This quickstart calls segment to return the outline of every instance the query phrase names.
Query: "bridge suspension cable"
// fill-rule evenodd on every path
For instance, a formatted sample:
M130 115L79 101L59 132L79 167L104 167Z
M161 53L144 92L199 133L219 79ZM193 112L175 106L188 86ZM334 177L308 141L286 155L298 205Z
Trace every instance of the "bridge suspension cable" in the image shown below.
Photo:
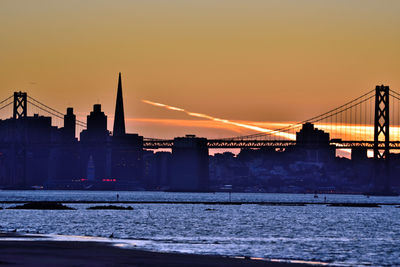
M12 100L9 102L5 104L4 103L10 100L13 96L13 95L10 96L1 101L0 102L0 111L9 106L14 103L13 102Z
M10 96L6 98L0 102L0 106L2 104L13 97L13 95Z
M0 111L1 110L7 107L12 104L14 103L12 102L10 102L0 107Z
M331 139L337 139L359 141L365 141L373 139L375 104L374 98L376 90L372 89L358 97L326 112L302 121L283 127L265 132L248 135L225 138L219 139L225 141L240 141L257 140L261 141L266 140L296 140L296 132L298 132L304 123L312 123L320 129L330 133ZM394 124L395 120L394 116L389 117L393 120L392 125L396 125L394 128L396 135L395 139L400 140L399 135L399 116L396 116L398 123ZM399 107L399 101L396 101L398 105L392 104L392 115L398 114L400 110ZM400 94L391 90L393 96L392 101L396 100L400 100ZM163 139L146 138L147 140L162 141Z
M347 137L348 131L355 129L355 133L360 139L363 132L366 138L366 133L369 129L373 119L368 119L368 113L373 112L372 104L375 90L374 89L340 106L306 120L284 127L272 130L266 133L260 133L242 136L238 136L231 138L224 138L224 140L233 140L256 139L273 137L274 138L285 138L285 135L277 135L283 132L287 133L290 132L294 134L303 124L308 122L316 124L317 123L325 122L325 125L322 125L325 130L330 130L331 132L335 130L340 132L336 135L343 137ZM362 124L364 128L361 134L360 128ZM396 93L400 98L400 94Z
M36 99L28 95L28 103L49 114L60 119L63 119L65 114L52 108ZM81 127L86 128L86 123L82 121L78 120L76 120L76 125Z

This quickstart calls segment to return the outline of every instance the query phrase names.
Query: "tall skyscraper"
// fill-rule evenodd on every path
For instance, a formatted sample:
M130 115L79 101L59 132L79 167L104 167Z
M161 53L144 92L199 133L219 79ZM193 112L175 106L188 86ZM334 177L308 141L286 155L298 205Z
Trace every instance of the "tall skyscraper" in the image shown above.
M115 113L113 131L113 136L124 136L125 134L125 129L124 110L123 103L122 88L121 77L121 73L119 73L118 86L116 101Z
M92 142L105 142L107 139L109 135L109 131L107 129L107 117L101 109L101 105L99 104L94 104L93 109L87 117L87 129L83 130L80 135L81 138L80 138L83 143Z
M94 104L93 107L93 111L87 117L87 129L88 131L93 133L102 134L107 131L107 117L101 109L101 104Z
M111 170L110 158L111 154L111 150L109 146L109 132L107 129L107 117L101 109L101 105L96 103L93 107L93 111L87 117L87 128L81 132L80 139L80 156L82 159L80 167L82 172L80 173L88 175L87 179L91 179L97 181L101 181L110 177Z
M74 140L75 138L76 124L76 116L77 115L73 114L73 109L72 107L68 107L67 109L67 113L68 114L64 115L64 129L63 127L64 138L71 140Z

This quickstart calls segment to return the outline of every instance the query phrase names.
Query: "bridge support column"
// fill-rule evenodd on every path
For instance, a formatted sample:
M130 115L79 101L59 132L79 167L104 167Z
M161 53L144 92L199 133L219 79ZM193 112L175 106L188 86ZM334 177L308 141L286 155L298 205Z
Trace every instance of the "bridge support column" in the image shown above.
M198 138L193 135L188 135L185 137L175 138L173 147L172 148L172 166L170 180L170 190L173 191L208 191L209 173L209 167L207 139L205 138Z
M14 92L13 112L13 118L16 119L17 119L28 116L27 115L27 93L25 92L20 92Z
M386 159L389 155L389 86L380 85L382 86L376 86L375 103L375 111L374 132L374 159ZM383 139L380 137L384 137L384 148L379 147L379 139Z
M390 120L389 113L389 86L380 85L382 86L376 86L375 101L375 109L374 132L374 148L373 146L374 154L374 190L376 194L391 194L390 183L390 167L389 160L390 156L389 145L389 124ZM380 145L383 141L384 146Z

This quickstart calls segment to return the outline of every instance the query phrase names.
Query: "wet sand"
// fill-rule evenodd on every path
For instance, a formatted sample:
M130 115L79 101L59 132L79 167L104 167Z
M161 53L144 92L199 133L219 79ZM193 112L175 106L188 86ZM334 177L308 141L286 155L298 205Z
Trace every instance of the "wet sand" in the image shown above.
M26 239L30 236L21 236L11 233L9 234L0 234L0 264L2 266L55 266L59 267L66 266L188 266L192 267L203 266L275 266L279 267L288 266L311 266L304 264L298 264L266 261L262 260L244 259L216 256L151 252L134 249L126 249L113 246L109 243L95 242L63 241L37 241L15 240L19 237ZM12 241L1 240L8 237L13 237Z

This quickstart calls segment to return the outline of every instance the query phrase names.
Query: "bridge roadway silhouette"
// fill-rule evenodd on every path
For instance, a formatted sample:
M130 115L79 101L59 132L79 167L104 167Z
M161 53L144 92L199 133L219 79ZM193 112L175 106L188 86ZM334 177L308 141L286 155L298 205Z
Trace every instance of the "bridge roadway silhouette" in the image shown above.
M286 148L297 145L295 140L250 140L242 139L244 140L236 139L208 139L207 144L208 148L223 148L227 149L236 148L266 148L270 147L277 148ZM345 140L331 139L329 144L334 146L338 149L349 149L363 147L363 148L372 149L374 148L374 141L349 141ZM172 148L174 141L173 139L150 139L146 138L148 139L144 139L143 147L147 149L161 149ZM390 149L400 149L400 141L389 141ZM384 149L385 147L385 141L379 141L378 144L379 148Z
M270 148L284 149L297 145L294 137L301 128L304 123L312 123L317 125L326 125L324 131L330 133L329 145L333 146L337 149L365 148L374 150L374 158L386 158L390 150L400 149L399 127L400 125L400 94L382 85L340 106L312 118L284 128L267 131L267 132L229 138L213 139L208 139L207 144L208 148L223 148L227 149L234 148ZM13 117L17 119L27 115L27 103L51 116L55 118L63 119L64 114L50 107L25 93L15 91L14 95L7 98L0 102L0 111L13 104ZM174 139L166 139L144 138L143 148L148 149L159 149L172 148L174 144ZM389 124L395 124L397 128L397 133L390 135L389 128ZM374 136L374 140L368 140L366 132L371 130L373 124ZM82 121L76 120L76 125L82 129L86 128L86 123ZM389 97L391 97L392 102L390 107ZM389 116L391 110L392 116ZM349 134L350 138L346 138Z

